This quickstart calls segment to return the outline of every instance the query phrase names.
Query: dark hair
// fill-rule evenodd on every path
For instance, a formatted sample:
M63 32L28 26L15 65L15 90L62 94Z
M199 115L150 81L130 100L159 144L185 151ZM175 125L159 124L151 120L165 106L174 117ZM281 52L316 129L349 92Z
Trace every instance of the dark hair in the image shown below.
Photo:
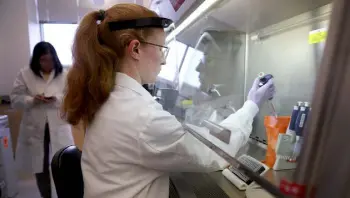
M32 57L30 63L30 67L36 76L42 77L41 72L40 74L41 68L40 61L40 57L47 54L51 54L54 63L55 77L62 73L63 69L63 67L57 55L57 53L55 49L50 43L46 42L40 42L36 44L34 48Z

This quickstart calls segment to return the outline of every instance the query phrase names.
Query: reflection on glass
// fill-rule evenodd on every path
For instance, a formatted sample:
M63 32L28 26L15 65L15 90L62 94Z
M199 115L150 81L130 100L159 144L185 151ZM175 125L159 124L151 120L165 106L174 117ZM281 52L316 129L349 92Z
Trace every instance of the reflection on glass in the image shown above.
M169 50L166 60L166 64L162 66L162 69L158 77L169 81L172 82L174 81L176 76L178 73L180 66L182 60L186 50L187 46L184 44L175 40L173 40L168 44Z
M241 107L254 80L260 72L274 74L277 91L274 101L278 115L289 115L294 104L298 101L310 101L313 93L313 89L319 63L321 59L324 45L324 39L310 44L309 32L328 27L331 4L326 0L314 3L308 1L300 2L286 2L270 0L265 3L254 1L249 1L244 4L231 0L215 10L179 35L177 40L190 46L181 67L179 84L180 99L192 100L194 105L191 111L187 109L185 115L186 121L197 123L204 119L215 118L218 123ZM254 123L252 137L265 144L266 140L264 117L270 115L271 111L267 105L262 105ZM195 113L194 109L201 109L200 113ZM249 15L251 17L237 17ZM227 21L228 17L233 20ZM278 12L274 12L278 8Z
M200 86L199 78L199 74L196 69L196 66L199 65L202 59L204 54L200 51L191 47L189 47L182 65L180 74L179 79L180 86L179 87L181 91L183 85L184 87L189 86L190 86L194 88L199 88Z
M182 86L180 86L180 94L184 95L193 101L196 106L186 112L186 122L199 124L204 119L210 119L217 124L232 113L243 104L244 72L244 53L245 49L244 42L244 37L242 33L231 31L225 31L207 30L198 39L194 50L194 54L187 55L189 60L181 71L180 76L180 84L182 81ZM187 83L189 82L196 82L194 83Z
M269 145L273 152L276 147L279 134L286 132L294 105L299 101L310 102L313 94L315 81L322 56L328 28L331 9L331 0L306 1L256 0L249 0L245 1L225 1L214 9L208 11L207 16L203 17L179 34L176 40L187 45L188 49L181 67L179 78L179 94L175 106L182 110L181 114L175 114L179 119L190 125L202 136L232 156L247 154L258 160L265 159L265 163L282 170L295 167L296 164L291 164L284 159L292 159L284 154L294 152L292 146L296 145L293 141L287 149L278 150L279 157L274 153L270 153L271 159L266 155L266 150L252 146L248 148L244 146L250 137L261 143ZM255 79L262 72L273 75L277 93L273 99L278 116L287 116L272 120L276 122L284 119L283 127L279 128L269 120L271 112L267 103L259 107L259 112L254 119L254 123L251 118L248 125L241 125L250 116L239 114ZM223 142L209 132L215 128L215 132L231 130L229 145L226 138ZM266 131L271 131L272 137L272 142L267 143ZM232 115L240 115L234 119L227 121ZM282 142L277 148L283 148ZM302 134L297 136L302 139Z
M251 0L247 1L228 1L210 12L178 36L177 40L170 43L170 47L174 46L177 50L171 51L168 57L167 64L161 72L160 77L176 84L170 88L178 89L178 97L174 106L182 110L176 116L181 120L198 125L205 119L219 123L242 106L255 78L261 72L273 74L277 90L274 102L278 115L290 115L293 106L298 101L310 101L313 93L314 83L321 58L325 39L316 39L309 36L317 30L323 30L328 28L331 7L330 0L312 1L287 1L267 0L264 4L260 1ZM266 144L266 135L264 123L264 117L269 116L271 112L267 105L262 105L253 125L252 137ZM176 74L178 68L181 68L178 80ZM172 108L168 108L169 112L174 113ZM183 105L184 101L187 105ZM192 104L188 105L188 101Z

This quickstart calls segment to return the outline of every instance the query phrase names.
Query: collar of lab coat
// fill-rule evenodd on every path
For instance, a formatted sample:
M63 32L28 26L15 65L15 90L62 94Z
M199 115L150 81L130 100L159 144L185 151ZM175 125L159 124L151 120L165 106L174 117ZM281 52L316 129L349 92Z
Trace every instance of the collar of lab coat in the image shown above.
M51 71L49 77L46 82L47 82L47 84L51 82L53 80L55 73L54 71ZM44 75L44 74L41 70L40 73L43 77Z
M134 79L123 73L118 72L116 76L116 85L118 86L132 90L140 95L145 98L153 100L153 98L151 94L138 82Z

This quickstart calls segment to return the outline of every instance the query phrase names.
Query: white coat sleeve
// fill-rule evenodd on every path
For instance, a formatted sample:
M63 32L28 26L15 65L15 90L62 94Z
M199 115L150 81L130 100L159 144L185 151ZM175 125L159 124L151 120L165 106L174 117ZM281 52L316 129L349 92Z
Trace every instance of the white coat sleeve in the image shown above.
M64 96L64 95L66 92L66 82L67 72L65 71L63 71L61 75L62 75L63 80L63 84L59 85L61 86L63 86L58 89L62 91L55 94L56 100L54 104L54 105L56 108L60 108L63 102Z
M56 100L54 103L54 107L56 108L60 108L63 102L64 97L64 93L57 93L55 94Z
M144 130L139 137L139 151L141 163L144 166L150 168L168 172L208 172L220 170L227 167L228 163L224 159L220 157L205 145L198 140L189 133L183 129L182 125L178 122L174 116L163 110L152 110L148 116L148 121Z
M249 100L244 103L243 107L233 114L232 114L227 118L220 123L220 125L230 130L231 132L230 140L230 144L224 147L228 147L224 150L227 152L232 156L235 156L239 149L245 144L246 144L252 131L252 125L254 118L258 112L259 110L258 106L253 102Z
M13 85L13 88L10 94L11 104L13 108L22 109L30 108L33 104L34 100L34 97L30 95L28 89L21 72L20 71L16 78Z

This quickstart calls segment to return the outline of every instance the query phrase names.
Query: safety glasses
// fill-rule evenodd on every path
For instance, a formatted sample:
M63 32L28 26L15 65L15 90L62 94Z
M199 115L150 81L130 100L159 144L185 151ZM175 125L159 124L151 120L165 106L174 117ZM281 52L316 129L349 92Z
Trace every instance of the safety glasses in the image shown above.
M164 57L166 58L168 54L169 50L169 47L156 44L148 42L141 41L143 42L140 43L142 43L155 46L160 47Z

